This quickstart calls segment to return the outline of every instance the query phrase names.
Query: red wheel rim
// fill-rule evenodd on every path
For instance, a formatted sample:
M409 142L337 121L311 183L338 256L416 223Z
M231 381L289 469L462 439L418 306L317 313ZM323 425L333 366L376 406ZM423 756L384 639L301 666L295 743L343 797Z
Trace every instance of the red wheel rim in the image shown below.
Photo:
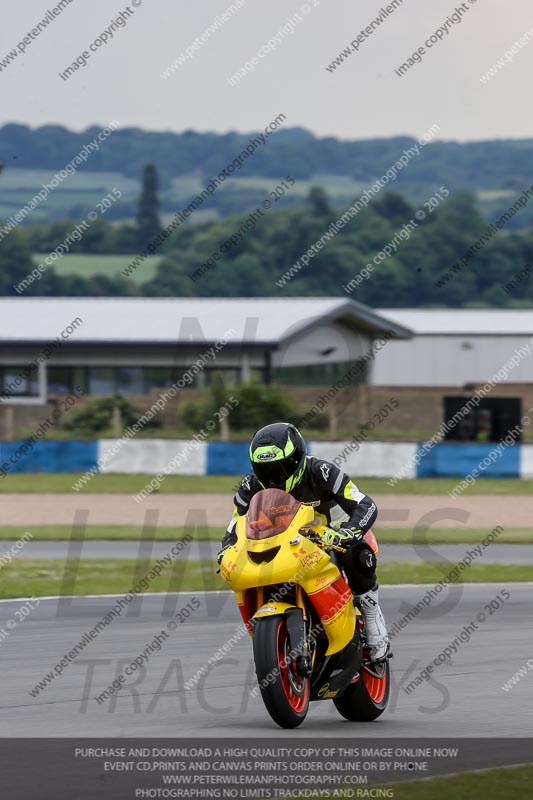
M285 695L293 711L300 713L306 708L309 694L309 680L303 676L297 673L295 661L290 661L286 658L288 651L288 638L286 626L284 621L280 620L277 632L277 649L278 667ZM298 688L299 692L295 692L294 685Z
M387 687L387 673L385 670L383 677L379 678L369 673L363 667L362 675L367 692L373 702L378 705L382 702L385 696Z
M379 678L367 672L363 665L363 667L361 671L365 687L369 696L373 702L377 705L382 703L386 694L387 686L387 670L384 670L384 674L383 677ZM364 622L360 616L359 618L360 630L364 632ZM369 656L369 651L364 648L364 659L367 660Z

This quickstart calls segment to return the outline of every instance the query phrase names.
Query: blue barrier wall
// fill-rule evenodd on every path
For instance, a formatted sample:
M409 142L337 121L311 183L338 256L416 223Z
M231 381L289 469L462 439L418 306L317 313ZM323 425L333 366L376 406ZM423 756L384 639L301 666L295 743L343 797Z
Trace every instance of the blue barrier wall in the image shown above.
M83 472L97 466L98 442L69 440L61 441L50 441L40 440L30 443L26 440L20 441L0 442L0 468L4 471L0 474L49 472L58 473L64 473Z
M465 477L475 470L479 473L477 477L498 477L515 478L520 477L520 445L504 446L497 450L498 444L489 444L441 443L434 446L431 450L421 457L420 461L417 465L417 477ZM489 456L492 452L494 460L489 463ZM420 445L416 454L422 453ZM486 457L486 463L482 463Z
M498 448L496 444L439 443L423 456L420 444L415 454L421 458L415 466L413 457L407 458L405 454L406 443L361 443L357 462L345 462L345 469L356 477L393 474L408 460L411 464L411 477L465 477L477 469L480 477L520 477L523 473L530 477L533 472L533 455L528 454L532 445L514 445ZM99 460L100 448L104 453L109 445L108 441L39 440L32 443L25 441L0 442L0 476L11 473L70 472L101 471ZM244 475L250 471L248 442L201 442L194 452L194 465L191 457L189 474L230 475ZM118 450L121 460L113 470L113 461L101 463L106 472L143 472L156 474L162 468L154 454L154 440L138 440L134 444L144 457L128 455L127 443ZM327 448L329 443L331 453L340 453L345 443L309 442L309 450L330 461L332 457ZM162 443L169 445L170 452L174 452L174 442L169 440ZM186 442L180 441L179 446L183 447ZM372 453L366 452L369 447L373 448ZM376 464L381 465L378 472ZM493 460L489 463L490 453Z
M243 475L250 472L249 446L249 442L207 442L207 474L212 475L218 474Z

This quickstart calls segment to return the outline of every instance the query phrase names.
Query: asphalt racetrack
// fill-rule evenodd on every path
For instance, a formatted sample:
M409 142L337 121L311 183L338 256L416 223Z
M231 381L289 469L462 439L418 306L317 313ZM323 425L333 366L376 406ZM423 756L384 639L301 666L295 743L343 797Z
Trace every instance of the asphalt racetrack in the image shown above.
M144 596L133 601L84 648L83 652L33 698L29 692L115 603L118 597L44 599L22 622L12 623L22 600L0 602L1 653L4 677L0 685L0 735L5 737L52 736L70 737L105 736L192 737L225 736L289 738L322 737L352 737L368 739L388 737L530 737L533 669L507 692L501 688L532 656L531 583L502 584L458 585L445 590L393 637L392 687L389 709L374 723L350 723L341 718L329 700L311 704L308 718L297 731L282 731L270 720L259 696L250 695L255 685L251 640L239 633L240 621L232 593L223 592ZM393 586L381 588L382 603L390 630L427 593L429 586ZM99 703L95 700L158 635L163 636L160 650L151 653L147 664L127 678L120 692ZM476 619L477 630L419 686L406 694L405 687ZM200 677L197 672L228 642L229 648L211 671ZM196 675L200 678L187 690L184 685ZM187 603L194 608L185 620Z

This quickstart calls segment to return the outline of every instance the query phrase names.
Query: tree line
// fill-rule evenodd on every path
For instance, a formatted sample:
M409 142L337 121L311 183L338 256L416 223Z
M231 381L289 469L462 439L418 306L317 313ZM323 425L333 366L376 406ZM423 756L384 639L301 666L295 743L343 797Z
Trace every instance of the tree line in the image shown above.
M154 161L161 176L164 189L174 177L195 174L207 179L218 173L223 166L231 162L255 134L182 132L151 132L133 128L115 130L78 171L114 171L135 179L148 161ZM415 139L407 136L344 142L333 137L319 138L302 128L283 128L269 136L267 145L258 149L237 174L251 176L278 177L286 173L288 164L295 179L308 179L319 174L338 175L366 182L383 175L403 150L414 144ZM452 190L479 188L524 188L529 181L533 159L533 139L459 143L451 141L435 141L427 146L398 180L436 185L445 182ZM42 169L60 169L78 154L85 144L101 132L96 126L77 133L57 125L48 125L33 129L25 125L10 123L0 128L0 158L9 168Z
M441 286L438 280L465 252L469 252L487 231L487 223L480 214L474 197L468 193L455 193L413 225L417 211L400 194L382 191L377 198L344 225L280 287L279 280L330 230L345 209L332 208L323 189L313 189L304 207L275 210L265 212L253 227L243 226L243 217L230 217L214 222L182 225L157 250L161 257L155 277L138 285L128 278L97 275L89 277L57 276L52 266L26 290L26 295L87 296L290 296L344 296L375 307L474 307L478 306L516 307L533 305L533 280L529 280L533 258L533 231L518 232L502 229L478 250L460 273ZM145 190L136 225L115 225L99 219L72 248L72 252L138 252L142 243L159 229L155 176L145 173ZM31 252L51 252L72 222L50 225L31 225L11 231L0 245L0 294L14 296L13 286L32 270ZM353 283L355 275L367 276ZM399 236L401 231L410 231L408 236Z

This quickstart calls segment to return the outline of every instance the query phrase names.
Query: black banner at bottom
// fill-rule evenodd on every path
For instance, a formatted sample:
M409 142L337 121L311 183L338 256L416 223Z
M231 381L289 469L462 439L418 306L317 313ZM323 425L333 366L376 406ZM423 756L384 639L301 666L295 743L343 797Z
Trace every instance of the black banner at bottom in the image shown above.
M183 798L354 798L395 797L392 789L387 790L384 784L399 780L423 778L477 769L533 762L533 739L372 739L363 735L357 738L299 739L296 732L293 739L141 739L0 739L1 796L7 800L149 800Z

